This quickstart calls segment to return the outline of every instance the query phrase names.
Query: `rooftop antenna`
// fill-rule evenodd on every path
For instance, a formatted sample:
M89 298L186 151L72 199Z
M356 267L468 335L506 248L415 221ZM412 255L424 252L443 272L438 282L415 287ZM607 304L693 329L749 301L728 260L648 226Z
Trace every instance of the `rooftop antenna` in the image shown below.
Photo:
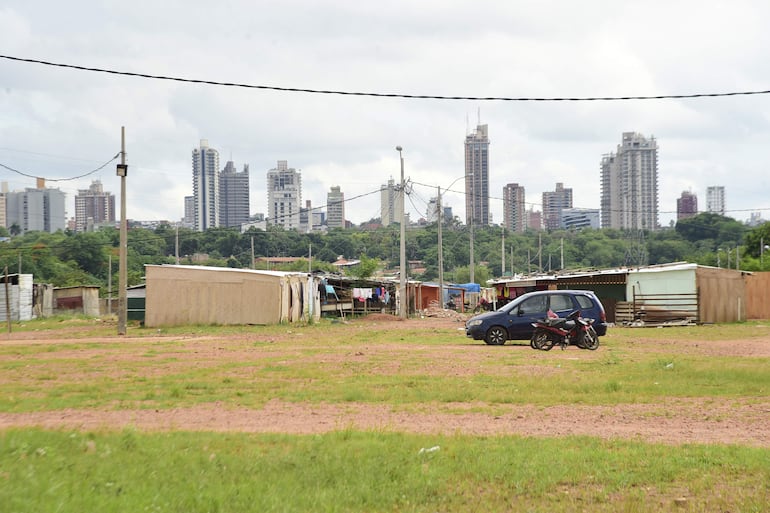
M466 135L470 134L469 121L469 116L467 112L466 113Z
M477 115L478 121L477 125L481 125L480 108L479 106L478 108Z

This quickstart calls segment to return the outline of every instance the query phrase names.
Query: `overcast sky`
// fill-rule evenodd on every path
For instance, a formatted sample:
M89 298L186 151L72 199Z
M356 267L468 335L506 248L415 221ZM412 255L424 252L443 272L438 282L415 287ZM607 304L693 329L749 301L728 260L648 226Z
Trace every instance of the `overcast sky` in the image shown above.
M183 215L183 197L192 194L191 152L203 138L220 151L220 161L251 166L251 211L267 213L266 172L282 159L302 173L302 200L323 206L331 186L339 185L346 196L346 217L356 224L380 215L378 194L366 195L400 174L397 145L403 146L406 176L415 183L409 206L413 220L425 215L427 201L464 174L464 137L480 121L490 127L490 209L495 223L502 222L502 187L509 182L525 186L527 202L540 210L541 194L561 182L574 190L574 207L599 208L601 155L615 150L625 130L656 137L659 145L660 222L665 225L675 217L676 200L685 189L697 193L699 209L705 211L705 190L708 185L724 185L728 215L744 221L755 210L770 218L770 193L767 158L770 147L770 95L599 102L527 102L380 98L284 92L173 82L74 70L0 59L0 163L31 175L53 179L74 177L94 170L120 151L120 126L126 127L129 174L127 181L128 218L179 220ZM423 1L312 0L200 2L196 0L68 2L6 0L0 4L0 54L127 72L267 86L419 95L521 97L644 96L770 90L770 3L763 1L700 2L675 0L638 2L572 1ZM81 180L48 183L67 192L67 214L74 217L74 195L97 178L119 198L119 183L113 164ZM34 180L0 168L0 177L13 190L35 186ZM464 220L463 196L448 192L443 202ZM463 191L462 179L450 189Z

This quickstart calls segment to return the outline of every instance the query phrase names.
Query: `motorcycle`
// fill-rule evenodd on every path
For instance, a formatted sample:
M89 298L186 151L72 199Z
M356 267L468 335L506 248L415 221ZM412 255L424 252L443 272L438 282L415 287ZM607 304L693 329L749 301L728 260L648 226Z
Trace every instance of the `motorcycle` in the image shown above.
M594 319L582 318L579 310L575 310L565 318L560 318L549 309L547 318L539 320L531 324L535 329L530 341L531 348L548 351L558 344L563 351L568 345L572 344L582 349L595 350L599 347L599 340L593 325Z

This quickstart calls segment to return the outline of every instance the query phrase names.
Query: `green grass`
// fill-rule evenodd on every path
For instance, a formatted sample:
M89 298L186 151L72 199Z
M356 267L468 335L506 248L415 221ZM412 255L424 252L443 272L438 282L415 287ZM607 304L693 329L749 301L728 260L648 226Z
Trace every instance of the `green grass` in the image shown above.
M676 447L586 438L539 439L511 437L417 436L385 433L340 431L323 435L307 436L189 433L145 434L129 430L109 433L26 430L0 431L0 501L5 512L160 511L201 512L383 511L502 511L563 512L672 511L676 500L683 497L692 511L764 511L770 501L770 451L739 447L697 446ZM421 449L437 446L438 450L420 453Z
M457 329L378 330L367 324L337 324L325 322L302 326L238 327L205 327L203 336L196 334L196 326L145 340L146 329L139 337L99 339L98 343L77 337L64 343L38 344L9 340L0 345L0 413L77 408L145 408L162 409L217 402L230 407L258 407L273 398L294 402L358 402L384 404L405 408L424 403L482 402L490 405L511 404L589 404L656 403L663 397L708 397L749 400L770 395L770 357L717 356L678 350L675 344L649 352L643 337L678 336L703 343L744 333L745 325L724 326L725 335L713 326L677 329L612 329L597 352L576 350L540 352L523 345L494 347L467 340ZM482 356L473 367L457 370L456 361L468 355ZM753 331L763 332L765 328L758 324Z
M717 445L674 446L559 435L550 438L435 436L341 430L321 435L303 436L230 433L107 431L89 432L0 428L0 512L150 511L209 512L291 511L444 512L487 511L572 512L765 511L770 503L770 449ZM49 411L63 409L167 409L198 405L255 408L272 399L301 403L371 403L395 409L468 412L454 403L472 403L472 411L491 413L510 403L545 407L557 404L656 404L669 399L699 397L709 401L765 402L770 392L770 358L751 356L716 356L674 344L650 346L654 340L685 340L699 343L770 335L770 326L760 323L661 329L611 329L598 351L534 351L522 344L491 347L467 339L458 329L422 329L417 322L393 331L368 323L228 327L200 326L157 330L130 326L128 338L114 335L115 326L77 320L33 321L17 328L39 333L41 340L66 336L66 342L39 343L10 339L0 343L0 412ZM420 453L420 449L436 446L440 450Z

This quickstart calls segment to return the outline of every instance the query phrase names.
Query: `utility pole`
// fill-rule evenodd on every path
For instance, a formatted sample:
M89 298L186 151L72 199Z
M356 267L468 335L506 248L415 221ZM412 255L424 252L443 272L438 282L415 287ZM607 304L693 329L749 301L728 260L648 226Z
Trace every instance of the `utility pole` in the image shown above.
M475 175L471 172L471 182L472 186L471 195L471 204L470 227L470 239L469 250L470 254L469 263L469 283L475 283L474 239L474 226L475 204L475 194L476 190L475 183Z
M401 175L400 180L401 218L400 221L400 297L400 317L406 320L408 305L406 279L406 262L405 229L405 193L404 170L404 162L401 145L396 147L399 154Z
M542 255L542 235L543 234L539 233L538 252L538 266L539 272L543 272Z
M255 262L254 243L254 237L252 234L251 239L251 263L250 267L251 269L255 269Z
M125 127L121 127L121 163L117 165L117 174L121 180L121 192L120 207L121 211L120 228L119 269L118 313L118 335L126 335L127 309L127 231L126 208L126 178L127 172L125 142Z
M445 305L443 291L444 293L443 254L443 240L442 236L443 212L441 197L441 189L440 186L437 188L438 192L437 204L438 208L438 224L437 228L438 242L438 258L439 298L439 308L443 309Z
M176 265L179 265L180 261L179 260L179 227L177 224L175 234L175 261Z
M111 316L113 312L112 305L112 253L108 257L108 314Z
M505 243L504 228L502 232L501 251L501 276L504 276L505 272Z

